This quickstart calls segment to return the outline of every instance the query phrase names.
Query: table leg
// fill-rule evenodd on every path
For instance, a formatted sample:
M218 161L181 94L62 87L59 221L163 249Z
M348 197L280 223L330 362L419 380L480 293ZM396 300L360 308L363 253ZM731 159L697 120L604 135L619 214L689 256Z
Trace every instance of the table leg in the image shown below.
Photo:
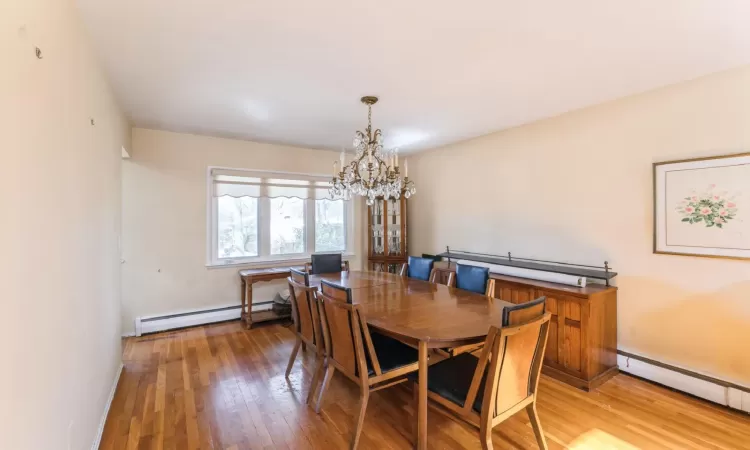
M245 318L246 328L251 330L252 326L252 307L253 301L252 280L248 280L246 283L246 294L247 312Z
M418 345L418 399L417 450L427 450L427 402L428 400L427 389L428 351L426 341L420 341Z
M241 277L241 318L240 316L241 323L244 323L246 319L246 301L245 282L244 278Z

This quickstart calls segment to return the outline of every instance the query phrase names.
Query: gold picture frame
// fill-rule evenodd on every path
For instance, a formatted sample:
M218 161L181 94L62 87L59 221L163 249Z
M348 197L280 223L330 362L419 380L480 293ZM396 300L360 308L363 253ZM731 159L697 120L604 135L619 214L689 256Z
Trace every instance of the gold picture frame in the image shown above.
M669 172L686 172L680 176L684 179L689 179L690 170L695 174L702 169L717 169L732 168L736 178L739 170L750 173L750 152L716 156L657 162L652 163L653 201L653 254L659 254L742 260L750 260L750 248L710 247L703 245L692 246L694 251L686 251L691 245L669 245L668 229L675 228L674 220L668 222L667 216L674 216L676 211L670 211L667 192L669 184ZM711 203L709 199L705 199L705 192L701 195L689 196L681 200L682 205L687 202L687 206L674 208L683 216L677 218L686 225L699 225L695 229L704 228L723 229L735 225L738 213L721 216L717 213L727 214L728 209L717 211L716 204L737 206L736 203L724 199L722 203ZM750 175L737 195L745 194L743 199L746 206L741 215L739 222L750 234ZM705 205L699 212L692 206ZM715 184L710 184L709 188L714 190ZM712 210L703 216L708 209Z

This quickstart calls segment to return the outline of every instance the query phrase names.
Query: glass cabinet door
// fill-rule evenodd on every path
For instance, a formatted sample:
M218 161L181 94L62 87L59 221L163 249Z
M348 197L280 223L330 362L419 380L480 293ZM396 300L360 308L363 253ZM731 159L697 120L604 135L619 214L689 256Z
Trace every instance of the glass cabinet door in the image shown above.
M388 250L388 254L394 256L399 256L403 254L401 230L402 217L401 204L401 200L389 200L387 207L387 228Z
M374 204L370 207L371 213L371 227L370 234L372 254L375 255L385 255L385 244L386 234L385 219L384 217L386 205L384 200L376 200Z

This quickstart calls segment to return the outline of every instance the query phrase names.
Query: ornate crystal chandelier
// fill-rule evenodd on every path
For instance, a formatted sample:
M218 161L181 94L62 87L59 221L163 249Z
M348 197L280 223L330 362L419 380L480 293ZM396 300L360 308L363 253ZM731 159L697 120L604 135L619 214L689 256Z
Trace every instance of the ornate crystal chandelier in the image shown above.
M330 193L332 197L348 199L355 195L366 196L368 205L372 205L377 197L400 199L402 193L407 199L416 192L414 183L408 179L408 164L404 159L404 178L401 177L398 161L398 149L384 151L382 143L382 133L380 129L372 130L371 112L372 106L378 101L378 97L366 96L361 98L362 103L368 105L368 125L365 131L356 131L353 143L356 153L355 159L347 165L345 160L346 154L342 150L340 161L341 171L338 171L339 162L334 163L333 177L331 181Z

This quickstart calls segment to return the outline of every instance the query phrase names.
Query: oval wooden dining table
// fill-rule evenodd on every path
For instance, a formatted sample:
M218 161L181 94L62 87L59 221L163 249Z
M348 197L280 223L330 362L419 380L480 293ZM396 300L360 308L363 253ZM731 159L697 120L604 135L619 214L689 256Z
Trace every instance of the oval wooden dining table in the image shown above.
M321 280L326 280L352 289L352 302L361 305L369 327L418 348L419 386L417 416L417 449L427 449L427 382L429 349L450 348L476 343L484 340L491 325L500 326L503 308L513 304L508 302L463 290L382 272L370 272L350 271L345 272L310 276L310 286L319 286Z

